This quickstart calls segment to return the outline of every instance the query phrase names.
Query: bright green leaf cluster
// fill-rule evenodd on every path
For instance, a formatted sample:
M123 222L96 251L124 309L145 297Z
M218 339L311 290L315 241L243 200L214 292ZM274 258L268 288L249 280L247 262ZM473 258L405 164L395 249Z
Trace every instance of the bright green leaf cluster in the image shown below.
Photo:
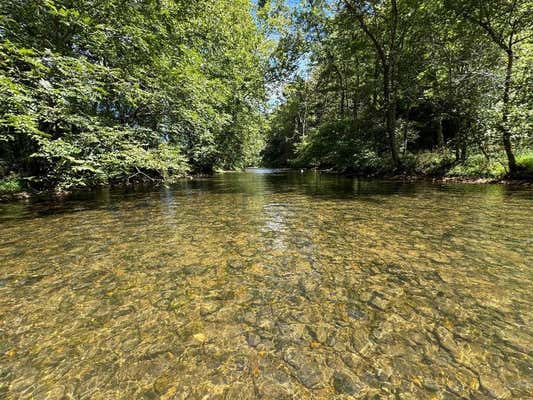
M265 83L266 54L263 48L263 37L251 14L251 3L247 0L202 0L195 2L180 0L159 1L109 0L104 2L59 0L35 1L16 0L0 4L0 152L4 174L16 173L30 178L33 185L44 187L54 186L75 187L147 180L151 181L170 180L192 171L206 171L242 167L257 160L261 145L262 108L265 101Z

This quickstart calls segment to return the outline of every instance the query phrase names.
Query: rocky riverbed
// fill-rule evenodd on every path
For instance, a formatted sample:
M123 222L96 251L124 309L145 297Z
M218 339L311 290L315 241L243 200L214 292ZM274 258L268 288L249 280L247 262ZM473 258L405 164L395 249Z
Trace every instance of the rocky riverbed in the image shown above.
M288 186L255 177L226 177L214 187L196 187L107 199L99 203L71 202L52 210L46 205L36 205L2 221L0 256L0 399L521 399L531 398L533 391L533 322L531 238L523 226L533 222L529 207L533 204L528 191L507 196L477 189L447 191L438 187L411 188L396 186L384 193L370 187L349 196L307 192L305 182ZM503 210L511 219L501 219Z

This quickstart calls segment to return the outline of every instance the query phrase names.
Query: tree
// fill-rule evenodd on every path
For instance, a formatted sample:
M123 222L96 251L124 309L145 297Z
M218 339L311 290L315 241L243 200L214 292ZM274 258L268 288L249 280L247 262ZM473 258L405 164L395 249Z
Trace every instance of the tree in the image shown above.
M491 166L500 161L502 130L505 134L507 154L515 155L510 145L511 136L518 151L524 153L531 144L529 124L531 96L527 89L531 78L531 59L526 42L532 31L523 15L525 11L518 0L512 9L503 9L497 16L516 30L525 26L512 41L515 64L502 96L499 85L501 72L501 47L496 46L489 35L479 35L468 20L457 17L456 4L439 0L389 0L381 1L339 0L333 1L309 1L294 11L297 17L290 20L297 27L286 29L288 35L295 32L308 43L301 46L307 49L309 70L300 89L293 91L273 113L270 137L277 143L290 143L294 153L289 157L298 164L368 173L396 172L442 174L469 162L470 156L479 161L479 174L493 176L504 172L503 166ZM306 135L295 135L300 110L294 105L302 102L305 97ZM504 100L503 117L498 122L497 113L501 96ZM484 25L496 32L496 21ZM525 164L522 155L517 164ZM420 153L433 151L428 157Z
M192 171L211 171L216 168L238 168L257 161L262 145L262 131L267 53L264 36L255 22L250 0L159 1L111 0L103 2L92 0L74 1L70 0L36 1L14 0L0 3L0 154L3 174L18 173L37 186L73 187L130 181L171 179Z
M511 130L509 124L511 97L513 86L513 69L516 58L516 49L520 44L533 37L531 30L533 26L533 13L530 0L478 0L462 1L448 0L448 4L458 13L468 21L485 32L492 42L504 52L506 57L506 63L502 97L502 114L500 128L502 135L502 141L507 157L510 174L515 174L517 170L517 165L511 142Z
M356 19L363 32L367 35L374 47L381 67L383 82L383 97L385 113L385 119L391 157L395 168L399 167L399 158L396 134L397 93L398 65L403 37L405 30L399 31L400 17L397 0L391 0L385 4L380 2L351 0L344 0L345 6ZM380 31L385 33L381 39L378 35ZM378 19L383 19L383 23L379 24Z

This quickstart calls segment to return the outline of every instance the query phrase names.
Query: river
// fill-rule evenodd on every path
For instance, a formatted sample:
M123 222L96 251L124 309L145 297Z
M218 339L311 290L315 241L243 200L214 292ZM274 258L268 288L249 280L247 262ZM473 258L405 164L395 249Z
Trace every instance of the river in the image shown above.
M169 188L145 190L106 190L72 195L63 199L0 204L0 398L13 399L450 399L533 398L533 190L499 185L467 185L368 181L316 173L257 169L179 183Z

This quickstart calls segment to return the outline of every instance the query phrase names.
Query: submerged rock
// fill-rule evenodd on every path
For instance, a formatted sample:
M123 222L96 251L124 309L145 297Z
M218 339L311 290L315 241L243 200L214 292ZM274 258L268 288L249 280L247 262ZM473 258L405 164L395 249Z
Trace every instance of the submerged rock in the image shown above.
M169 388L171 384L171 380L169 376L165 375L163 375L156 379L153 385L153 390L159 395L166 393Z
M288 341L297 341L301 339L304 333L305 325L297 323L298 324L286 324L280 326L280 333L283 340Z
M389 380L393 374L393 370L391 366L387 364L382 364L377 367L377 370L376 377L379 381L384 382Z
M355 377L348 373L343 371L336 371L333 375L333 386L338 393L343 394L355 395L360 394L363 388L362 383L358 381Z
M369 302L369 304L378 309L382 311L385 311L389 305L389 301L380 293L375 293Z
M203 343L207 341L207 336L203 333L197 333L193 335L193 339L201 343Z
M287 400L292 398L291 393L283 386L276 382L272 381L266 381L260 385L258 390L262 398L269 399L278 399L280 400L287 399ZM234 397L237 398L242 398L240 397Z
M351 345L354 351L362 355L367 356L372 352L376 345L371 339L368 333L364 331L354 331L351 336Z
M456 359L459 353L459 348L455 341L452 333L447 329L443 327L439 327L435 331L439 344L446 350Z
M216 312L220 308L216 303L212 302L203 303L200 309L200 315L204 317L212 314Z
M328 336L328 332L327 327L322 325L317 325L319 326L310 326L309 325L308 330L310 334L317 342L321 343L325 343L327 340Z
M422 383L422 386L426 389L433 392L437 392L441 389L439 387L434 381L425 379Z
M488 394L492 397L496 399L506 399L511 396L511 392L505 387L503 385L499 379L495 377L488 375L480 375L479 380L482 389Z
M349 368L354 369L358 367L363 361L363 359L359 356L353 353L347 352L342 355L342 360Z
M247 337L247 342L249 346L254 347L258 346L261 342L261 337L258 335L254 333L250 333Z
M364 318L365 317L365 313L361 310L359 308L353 307L354 308L350 308L347 312L349 317L354 318L352 319L360 320Z
M301 383L305 386L310 389L318 389L324 387L324 376L320 368L316 366L308 364L303 364L300 368L296 370L296 376Z
M299 368L300 364L303 360L303 358L301 354L297 349L293 348L287 348L283 354L283 358L285 362L286 362L290 365L295 368Z
M441 253L435 253L430 256L431 261L442 264L445 264L450 262L450 258L445 254Z
M324 369L309 357L302 354L295 348L289 348L284 353L283 357L286 362L295 369L295 376L304 386L310 389L318 389L324 387L325 375Z
M251 325L255 325L257 320L257 318L255 314L253 312L249 311L242 316L242 321L246 323Z

